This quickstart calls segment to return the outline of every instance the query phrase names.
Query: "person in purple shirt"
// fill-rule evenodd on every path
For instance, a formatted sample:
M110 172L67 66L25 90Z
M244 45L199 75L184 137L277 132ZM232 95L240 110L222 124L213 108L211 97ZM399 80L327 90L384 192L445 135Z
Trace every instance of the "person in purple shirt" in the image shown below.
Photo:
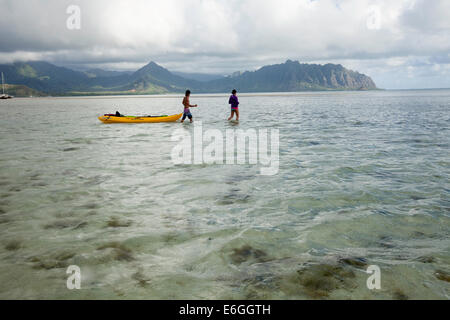
M239 101L237 95L236 96L237 92L238 91L234 90L233 89L232 94L229 99L229 104L231 104L231 115L228 119L229 122L234 116L235 113L236 115L236 121L239 121Z

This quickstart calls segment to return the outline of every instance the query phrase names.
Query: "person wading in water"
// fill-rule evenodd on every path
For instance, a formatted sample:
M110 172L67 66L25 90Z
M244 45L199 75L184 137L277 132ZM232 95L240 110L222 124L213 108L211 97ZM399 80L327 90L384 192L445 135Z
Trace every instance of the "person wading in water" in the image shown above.
M182 118L181 123L183 123L187 116L189 118L191 123L193 122L193 117L190 111L190 108L193 107L199 107L196 105L190 105L190 101L189 98L191 93L190 90L187 90L185 94L185 96L182 103L184 107L183 117Z
M231 114L229 118L228 117L228 121L232 120L234 116L235 113L236 115L236 121L239 121L239 101L237 95L236 96L237 92L238 91L234 90L233 89L232 94L229 99L229 104L231 104Z

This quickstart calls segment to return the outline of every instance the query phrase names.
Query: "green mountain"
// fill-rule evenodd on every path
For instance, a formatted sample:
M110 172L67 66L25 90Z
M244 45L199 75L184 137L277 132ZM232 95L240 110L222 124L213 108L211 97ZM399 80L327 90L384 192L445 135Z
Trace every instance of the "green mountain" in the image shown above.
M202 82L206 82L214 80L216 80L224 78L224 76L223 75L215 74L192 73L180 72L171 72L174 74L180 76L184 78L198 81Z
M7 78L7 82L11 84L23 85L46 94L55 95L85 95L120 94L147 94L180 93L189 88L194 92L203 93L215 93L228 92L235 87L240 92L287 92L321 90L369 90L376 89L376 85L370 77L347 69L340 65L328 64L324 65L306 64L288 60L286 63L262 67L258 70L250 72L235 72L231 76L201 81L189 78L173 73L153 62L134 72L119 72L94 69L83 72L61 67L42 61L32 62L20 62L12 64L0 65L0 72L4 73Z
M17 85L5 84L5 93L14 97L40 97L47 96L47 95L41 92L34 89L32 89L24 85Z
M3 72L6 78L6 82L10 84L21 84L36 90L52 94L61 94L66 92L69 90L81 90L86 89L85 83L87 78L86 74L62 67L58 67L50 63L38 61L39 62L21 62L8 65L0 65L0 71Z
M129 84L129 88L140 92L145 91L150 86L156 86L163 89L167 92L182 92L188 88L198 89L202 86L198 81L187 79L176 75L164 68L153 62L150 63L137 71L131 75L131 83Z
M253 72L236 73L224 79L212 81L208 83L208 90L214 92L227 92L237 87L242 92L290 92L320 90L370 90L377 89L376 85L370 77L347 69L341 65L329 64L324 65L310 64L301 64L297 61L288 60L283 64L265 66L258 70Z
M95 69L89 69L83 72L90 78L109 77L113 77L127 75L131 74L133 72L123 71L109 71L97 68Z

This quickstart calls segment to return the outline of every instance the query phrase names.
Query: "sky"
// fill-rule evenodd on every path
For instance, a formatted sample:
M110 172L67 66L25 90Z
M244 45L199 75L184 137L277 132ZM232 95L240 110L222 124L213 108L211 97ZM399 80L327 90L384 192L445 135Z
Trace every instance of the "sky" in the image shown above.
M221 74L225 75L237 71L255 70L265 65L282 63L289 59L307 63L339 63L348 68L371 76L378 87L387 89L450 88L450 0L159 0L0 0L1 20L0 63L9 63L17 61L42 60L80 70L99 68L110 70L136 70L152 60L172 71Z

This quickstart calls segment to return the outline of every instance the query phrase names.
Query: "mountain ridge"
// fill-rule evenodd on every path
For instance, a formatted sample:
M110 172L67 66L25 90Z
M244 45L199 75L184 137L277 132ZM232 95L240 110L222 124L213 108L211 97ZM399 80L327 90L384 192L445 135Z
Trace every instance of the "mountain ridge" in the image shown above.
M99 69L91 69L87 71L76 71L68 68L57 66L45 61L19 62L0 65L0 71L5 73L10 84L23 85L49 95L112 94L147 94L180 93L189 88L196 93L215 93L228 92L235 87L240 92L284 92L330 90L373 90L377 89L376 85L370 77L355 71L349 70L339 64L307 64L296 61L288 60L283 63L264 66L254 71L236 72L229 76L203 81L187 78L172 72L153 61L134 72L126 72L110 71Z

